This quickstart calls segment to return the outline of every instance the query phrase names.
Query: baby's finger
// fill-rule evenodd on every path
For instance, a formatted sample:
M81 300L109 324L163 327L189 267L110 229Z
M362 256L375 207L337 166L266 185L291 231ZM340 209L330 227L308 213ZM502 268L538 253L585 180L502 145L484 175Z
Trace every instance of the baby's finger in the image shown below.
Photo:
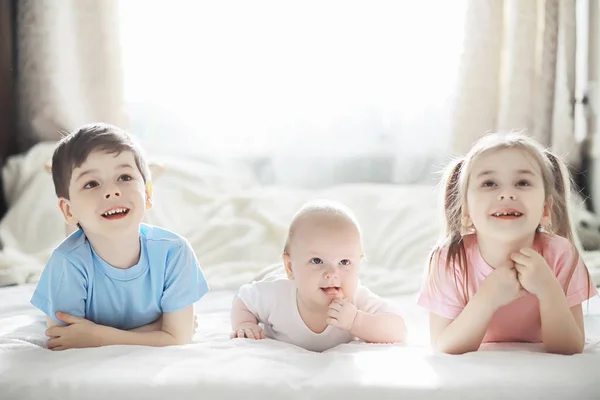
M241 329L237 330L237 337L240 338L244 338L245 336L245 334L244 329Z
M237 337L237 333L236 331L232 331L231 333L230 331L230 339L238 338Z
M330 317L336 318L340 313L338 310L330 308L327 313L327 316Z
M340 302L340 300L335 300L330 303L329 307L330 311L331 309L339 311L341 310L343 306L342 305Z
M337 319L332 317L328 318L327 317L326 322L327 324L333 326L333 327L337 327L339 323Z
M245 336L250 339L254 339L255 337L254 333L251 328L247 328L243 331L245 332Z

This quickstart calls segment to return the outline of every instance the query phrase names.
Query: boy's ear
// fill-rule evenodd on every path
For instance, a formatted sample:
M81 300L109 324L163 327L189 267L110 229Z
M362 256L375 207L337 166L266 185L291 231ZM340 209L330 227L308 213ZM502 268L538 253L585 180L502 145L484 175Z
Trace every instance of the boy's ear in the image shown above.
M79 222L77 218L72 214L71 208L69 200L68 200L64 198L59 198L59 207L62 213L66 223L70 225L75 225Z
M148 210L152 208L152 185L151 181L148 181L146 184L145 192L146 198L146 210Z
M290 257L288 253L287 252L283 254L283 260L284 266L288 279L293 280L294 278L292 267L292 262Z

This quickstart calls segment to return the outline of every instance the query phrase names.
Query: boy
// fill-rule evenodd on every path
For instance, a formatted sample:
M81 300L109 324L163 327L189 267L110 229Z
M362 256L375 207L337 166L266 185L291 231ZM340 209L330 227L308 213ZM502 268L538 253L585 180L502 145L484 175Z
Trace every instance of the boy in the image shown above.
M191 247L185 239L166 230L141 223L145 212L152 204L149 170L141 149L127 133L117 127L106 124L90 124L82 127L59 142L52 157L52 174L60 209L67 223L80 227L53 251L30 302L47 315L48 349L59 350L120 344L158 346L186 344L191 341L194 321L193 304L206 294L209 288Z

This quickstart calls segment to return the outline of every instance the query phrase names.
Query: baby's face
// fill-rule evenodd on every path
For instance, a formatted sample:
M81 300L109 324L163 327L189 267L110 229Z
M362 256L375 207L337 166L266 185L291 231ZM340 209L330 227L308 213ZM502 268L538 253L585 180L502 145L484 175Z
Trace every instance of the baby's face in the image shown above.
M289 254L284 257L288 275L295 280L301 300L309 307L326 307L336 298L347 298L353 300L358 283L359 266L362 255L362 246L359 232L356 226L349 221L340 217L316 214L305 216L297 225L289 245Z
M60 205L68 223L73 224L79 223L85 230L87 235L119 236L123 233L137 231L145 213L147 197L146 187L141 174L136 165L133 153L129 152L123 152L118 155L101 151L93 151L81 166L73 170L69 190L70 200L60 199Z

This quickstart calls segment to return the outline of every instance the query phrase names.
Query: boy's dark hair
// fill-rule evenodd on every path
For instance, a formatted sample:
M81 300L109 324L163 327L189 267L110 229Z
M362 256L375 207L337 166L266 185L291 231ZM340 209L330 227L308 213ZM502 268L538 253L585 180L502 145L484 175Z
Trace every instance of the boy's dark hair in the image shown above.
M56 195L60 198L69 199L69 188L73 170L81 166L93 151L104 151L118 155L125 150L133 153L136 165L142 176L145 184L150 178L149 168L142 150L130 134L122 129L112 125L103 123L94 123L82 126L61 140L54 151L52 159L52 174Z

